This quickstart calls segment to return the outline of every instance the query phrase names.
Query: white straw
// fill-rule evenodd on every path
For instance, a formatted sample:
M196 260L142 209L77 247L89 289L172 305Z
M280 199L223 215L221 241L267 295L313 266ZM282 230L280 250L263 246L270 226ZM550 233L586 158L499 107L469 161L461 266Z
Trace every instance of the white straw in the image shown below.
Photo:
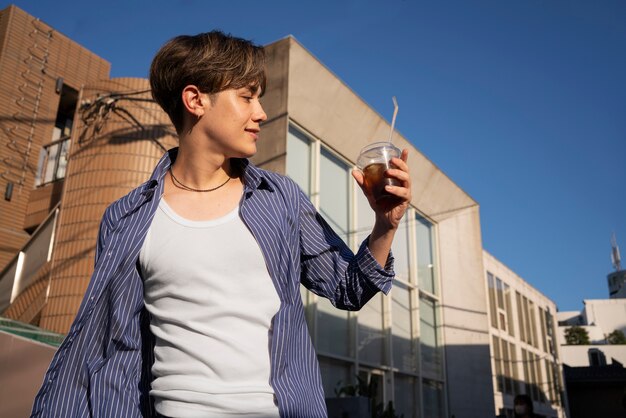
M396 118L398 111L398 104L395 96L393 96L392 99L394 106L394 110L392 120L390 133L388 142L391 143L395 125Z

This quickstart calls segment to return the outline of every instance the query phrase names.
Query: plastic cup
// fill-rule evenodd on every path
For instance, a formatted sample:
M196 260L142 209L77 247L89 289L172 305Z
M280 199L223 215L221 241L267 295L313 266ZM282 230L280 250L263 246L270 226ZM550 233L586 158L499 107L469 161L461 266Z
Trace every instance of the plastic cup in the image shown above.
M375 142L363 148L360 153L357 159L357 167L363 172L364 178L364 186L366 193L371 194L377 203L390 203L398 198L385 190L385 185L400 186L401 184L397 179L384 176L388 169L396 167L389 161L394 157L399 158L401 154L401 150L389 142Z

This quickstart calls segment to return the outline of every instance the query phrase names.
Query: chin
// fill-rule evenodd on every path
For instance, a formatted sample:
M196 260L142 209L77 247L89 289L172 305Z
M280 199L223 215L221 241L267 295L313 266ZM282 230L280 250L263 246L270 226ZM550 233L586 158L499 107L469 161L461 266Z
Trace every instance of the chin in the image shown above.
M252 149L244 150L237 150L239 151L233 153L233 157L236 158L250 158L254 156L257 152L256 146Z

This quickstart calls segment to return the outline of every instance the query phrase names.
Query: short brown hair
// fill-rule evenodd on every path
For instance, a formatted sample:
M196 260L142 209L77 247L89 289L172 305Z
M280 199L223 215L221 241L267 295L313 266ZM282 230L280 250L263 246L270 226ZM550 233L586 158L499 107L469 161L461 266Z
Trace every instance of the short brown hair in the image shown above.
M212 95L231 88L251 87L255 91L259 89L264 92L266 83L264 50L250 41L228 35L220 31L213 31L192 36L184 35L175 37L162 46L155 56L151 64L149 77L153 98L169 116L179 134L182 129L184 112L181 96L183 89L189 85L196 85L201 92Z

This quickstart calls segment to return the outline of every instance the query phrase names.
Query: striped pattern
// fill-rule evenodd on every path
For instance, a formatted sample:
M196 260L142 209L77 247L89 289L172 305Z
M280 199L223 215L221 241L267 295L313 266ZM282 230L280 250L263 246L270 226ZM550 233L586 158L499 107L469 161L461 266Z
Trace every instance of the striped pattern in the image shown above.
M154 339L149 330L149 318L143 302L143 284L137 266L138 255L163 192L163 179L178 150L174 149L166 153L147 182L110 206L104 214L97 243L95 268L83 301L69 332L52 361L33 407L32 417L152 417L156 414L149 396ZM271 276L279 295L281 305L273 321L274 328L270 345L271 365L271 384L278 400L281 417L327 417L317 358L309 336L299 289L300 282L316 294L327 298L339 309L357 310L379 291L389 292L393 277L393 257L383 269L371 255L365 241L355 256L317 212L307 197L290 178L264 171L241 159L244 169L244 195L240 210L241 217L259 243Z

